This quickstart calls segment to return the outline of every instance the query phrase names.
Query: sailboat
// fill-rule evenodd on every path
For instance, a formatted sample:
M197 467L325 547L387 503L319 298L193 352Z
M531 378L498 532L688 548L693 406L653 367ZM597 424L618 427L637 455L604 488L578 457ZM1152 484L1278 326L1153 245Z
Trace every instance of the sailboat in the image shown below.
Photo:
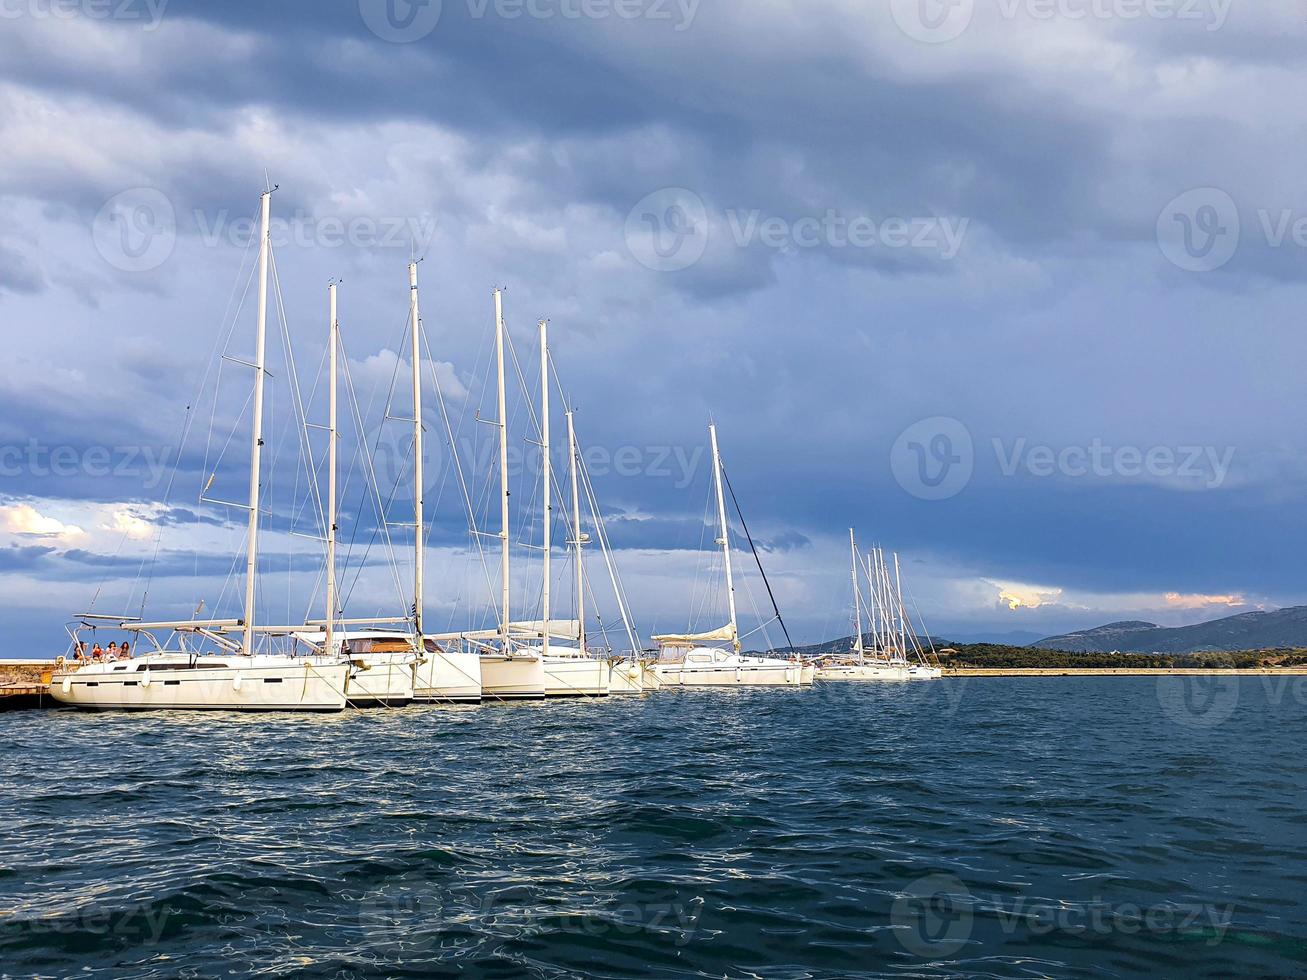
M824 680L904 680L937 679L943 671L929 660L908 617L904 600L899 555L893 554L893 574L882 548L873 548L862 564L850 529L857 631L851 655L822 658L818 666L818 678ZM872 640L872 650L864 649L861 628L861 598L859 584L859 571L865 574L868 590L868 609Z
M486 700L542 700L546 695L546 676L541 651L530 642L538 636L536 624L511 622L511 588L507 412L505 380L505 334L501 288L494 291L496 364L497 370L497 418L494 422L498 432L500 527L497 536L500 542L501 574L498 612L499 624L495 629L466 631L427 635L428 642L438 644L440 649L458 647L470 650L479 661L482 698Z
M266 350L270 201L274 187L262 194L257 321L254 369L253 414L250 459L244 611L243 619L148 623L120 617L117 628L131 632L154 645L155 651L126 660L57 666L49 690L56 701L81 708L339 711L345 707L349 664L341 658L256 653L256 595ZM168 648L154 634L163 632L176 639L176 646ZM106 618L87 615L80 620L88 626ZM222 649L222 653L201 649L209 643ZM239 642L224 634L239 631Z
M874 605L869 609L869 619L876 641L871 655L865 650L862 620L863 599L859 573L861 565L855 539L854 529L849 529L852 563L852 577L855 618L855 634L849 655L823 658L816 668L816 679L826 681L910 680L909 665L904 661L892 661L878 642L880 634L877 617L884 606ZM869 585L873 585L871 596L875 595L874 583L869 579Z
M550 436L549 357L547 334L548 322L542 319L538 324L540 347L541 381L541 418L540 422L542 471L542 572L541 621L537 625L540 645L537 649L543 663L546 697L581 696L607 696L610 692L611 667L608 661L589 656L585 647L583 569L580 558L579 509L574 448L571 463L573 522L573 544L576 549L575 580L578 619L564 622L551 620L551 580L552 472ZM576 647L553 643L555 638L576 641Z
M414 669L414 700L421 702L476 702L482 698L482 675L480 658L473 652L450 647L424 633L425 590L424 586L425 538L423 446L424 433L421 378L422 350L422 329L419 308L417 262L408 265L410 294L409 327L411 346L414 473L413 477L415 542L414 559L414 600L412 608L414 645L422 655Z
M812 665L774 657L742 655L739 637L732 560L722 481L722 466L715 423L709 425L713 464L719 535L717 542L722 548L729 610L729 623L718 629L699 633L655 635L653 639L660 649L660 658L653 670L664 686L800 686L812 683L815 671Z

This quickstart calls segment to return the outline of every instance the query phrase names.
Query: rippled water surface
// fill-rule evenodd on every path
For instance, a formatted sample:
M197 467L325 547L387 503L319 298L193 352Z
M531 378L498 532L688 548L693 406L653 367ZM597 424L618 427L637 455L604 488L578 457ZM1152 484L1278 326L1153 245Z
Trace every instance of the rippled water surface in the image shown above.
M63 976L415 976L461 969L471 975L711 977L1307 975L1306 682L1243 678L1217 714L1148 678L975 679L901 685L825 685L809 691L677 692L597 701L363 712L329 716L13 712L1 715L0 974Z

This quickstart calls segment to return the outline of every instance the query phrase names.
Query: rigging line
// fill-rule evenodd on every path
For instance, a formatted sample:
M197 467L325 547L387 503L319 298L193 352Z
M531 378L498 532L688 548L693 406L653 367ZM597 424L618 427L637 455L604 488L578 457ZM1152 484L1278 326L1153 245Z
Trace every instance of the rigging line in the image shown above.
M471 498L467 486L442 386L428 348L428 359L432 364L431 371L441 415L448 441L450 454L464 504L466 508L471 528L475 529L476 521ZM489 594L493 594L494 586L481 537L475 533L471 536L476 546ZM424 332L423 341L427 340Z
M408 605L405 591L400 581L396 559L374 466L372 456L365 451L359 454L366 474L368 487L372 492L371 497L364 497L374 504L376 515L376 522L368 546L364 551L364 559L357 563L354 579L340 600L343 609L347 604L360 578L372 546L379 534L385 543L401 608L407 609ZM343 339L340 338L342 360L345 370L346 388L351 416L361 440L364 430L350 366ZM360 500L358 518L355 522L347 552L347 561L352 558L353 546L361 521L363 504ZM382 427L378 426L378 445L380 439Z
M269 248L270 265L281 329L280 331L292 400L293 420L299 423L295 427L302 455L296 470L296 490L302 469L307 465L309 474L316 471L311 443L307 435L307 417L304 405L293 348L291 344L280 279L276 264L275 253ZM318 527L322 529L325 525L325 510L316 483L310 480L311 499L315 506Z
M385 409L383 419L389 417L391 403L401 361L397 351L389 387L387 392ZM351 465L351 469L347 472L345 483L341 490L340 499L347 499L356 470L355 465ZM370 417L379 392L380 386L374 383L370 395L366 411L359 417ZM355 442L358 449L365 452L369 449L365 428L358 427ZM400 347L407 336L409 315L406 307ZM379 445L384 428L383 424L378 426L376 442L373 447L374 455ZM347 377L349 373L347 359L345 357ZM344 342L341 338L341 350L344 351Z
M914 595L909 591L909 598L917 615L917 619L932 654L936 659L933 665L928 659L926 663L938 667L938 654L934 646L933 640L926 627ZM916 631L913 627L911 631L920 656L925 660L925 652L920 645L920 638L916 636Z
M396 352L383 420L377 427L376 438L369 451L367 432L360 407L344 340L342 335L339 340L345 377L351 420L354 424L356 450L353 463L347 475L345 492L342 496L346 498L357 468L363 469L365 482L372 495L366 493L360 498L358 510L354 517L350 538L345 547L345 564L347 568L354 559L354 547L362 522L364 503L372 503L375 511L376 524L363 556L354 566L354 577L351 585L342 591L342 606L351 597L365 567L372 547L380 532L385 542L400 608L407 609L408 603L399 576L398 565L380 497L380 487L376 477L374 459L378 451L385 430L384 418L388 417L401 359ZM379 385L373 384L366 414L370 415L379 391ZM408 334L409 311L405 310L400 347Z
M743 515L725 467L721 465L721 470L723 477L744 530L771 603L777 620L781 626L791 653L794 653L794 645L789 635L776 602L775 597Z
M588 470L584 463L584 459L578 448L578 456L577 460L578 472L585 490L596 532L614 588L615 595L633 653L639 654L641 646L636 637L636 630L630 612L630 606L624 586L611 558L611 546L602 512L599 508Z
M177 449L178 458L175 462L166 485L163 498L165 505L171 501L173 489L180 465L180 458L195 420L194 406L198 404L216 361L221 375L221 362L216 355L223 338L221 328L215 332L214 341L198 386L184 413ZM141 609L143 615L153 576L153 569L159 554L164 525L160 523L157 529L153 552L148 557L143 555L129 598L139 584L148 565L150 571L142 592ZM227 322L240 280L240 273L238 268L220 324ZM242 308L255 274L255 265L251 263L250 272L236 310ZM225 340L228 345L234 332L236 319L234 314ZM214 412L216 417L217 390L219 386L215 383ZM247 257L252 247L248 243L246 250ZM212 420L211 416L210 436L212 432Z
M704 546L710 519L709 514L712 507L713 493L710 481L701 518L699 542L695 560L695 575L692 587L690 609L685 632L692 632L695 625L705 613L711 600L707 593L708 587L700 591L700 579L712 577L716 569L719 558L715 548L708 557L705 557L706 550Z

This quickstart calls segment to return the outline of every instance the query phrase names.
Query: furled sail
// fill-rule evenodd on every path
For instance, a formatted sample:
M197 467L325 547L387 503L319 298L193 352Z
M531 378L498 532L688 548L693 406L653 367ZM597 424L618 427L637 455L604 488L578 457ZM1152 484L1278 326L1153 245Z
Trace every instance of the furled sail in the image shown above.
M686 634L672 634L656 635L651 638L661 646L692 646L696 644L712 642L726 642L736 640L736 630L733 625L728 624L718 629L700 633Z
M579 641L581 633L581 622L574 619L563 620L557 619L550 619L548 623L548 634L551 638L566 639ZM510 632L517 635L543 636L546 631L546 623L541 619L531 621L514 621L509 624Z

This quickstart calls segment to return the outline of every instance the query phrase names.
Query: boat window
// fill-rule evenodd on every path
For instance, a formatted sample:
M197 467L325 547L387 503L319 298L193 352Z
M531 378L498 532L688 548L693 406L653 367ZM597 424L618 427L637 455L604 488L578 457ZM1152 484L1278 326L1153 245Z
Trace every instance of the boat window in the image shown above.
M166 680L163 682L165 686L176 686L180 685L181 681L179 680Z
M127 670L129 665L123 664L113 667L113 671L123 671Z
M215 663L198 662L193 666L190 662L181 661L172 663L144 663L137 665L136 670L141 671L172 671L198 669L220 669L229 667L229 664L221 662Z
M282 683L282 678L264 678L264 683Z

